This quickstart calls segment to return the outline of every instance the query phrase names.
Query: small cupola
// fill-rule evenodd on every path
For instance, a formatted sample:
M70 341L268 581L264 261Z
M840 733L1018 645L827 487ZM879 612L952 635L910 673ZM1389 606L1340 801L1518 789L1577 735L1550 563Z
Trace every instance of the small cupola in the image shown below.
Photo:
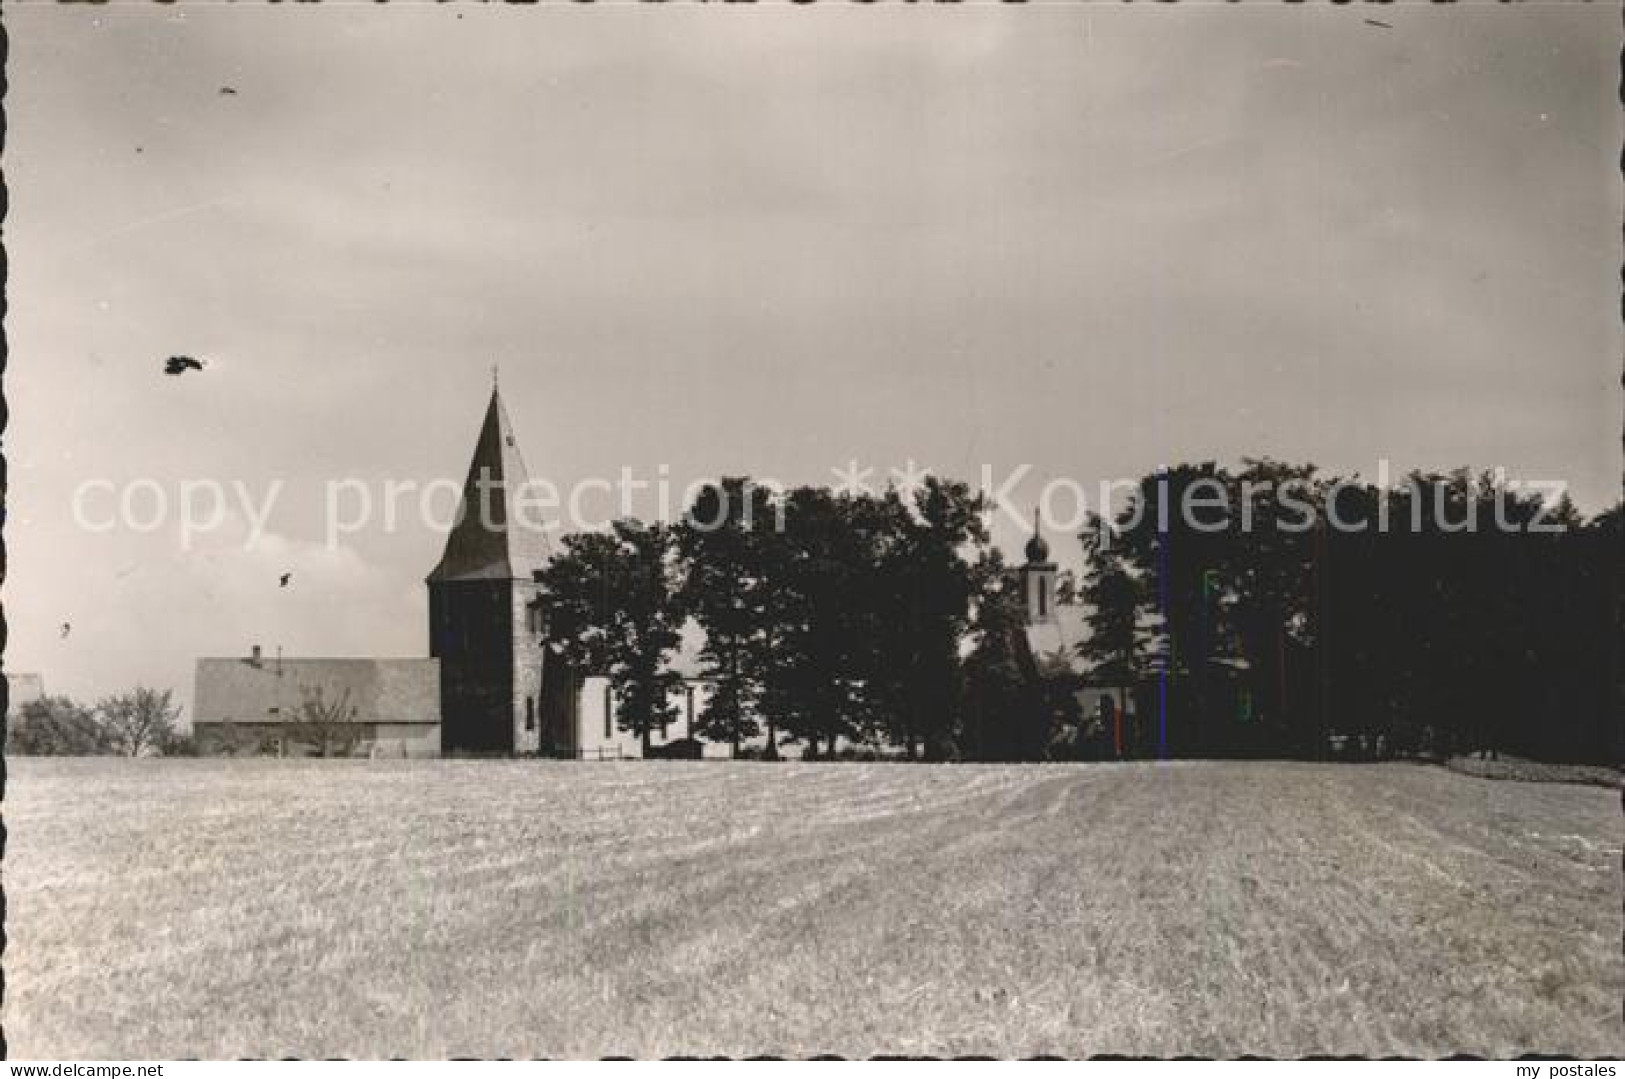
M1033 564L1046 563L1049 558L1049 548L1046 540L1037 531L1035 522L1035 533L1028 541L1025 547L1025 551L1027 562Z
M1026 620L1030 625L1054 620L1055 588L1058 567L1049 559L1050 551L1047 541L1042 537L1039 511L1035 509L1033 533L1025 546L1026 563L1020 568L1020 573L1026 605Z

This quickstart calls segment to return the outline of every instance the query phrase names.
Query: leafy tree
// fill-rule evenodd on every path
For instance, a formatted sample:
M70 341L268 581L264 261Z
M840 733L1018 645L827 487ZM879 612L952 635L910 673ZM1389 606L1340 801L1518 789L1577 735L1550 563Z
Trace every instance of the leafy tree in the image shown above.
M1117 515L1109 532L1093 529L1095 536L1109 536L1118 563L1101 567L1103 573L1118 570L1141 586L1137 618L1152 627L1145 642L1144 667L1171 687L1175 708L1169 744L1159 746L1159 751L1202 752L1218 740L1212 727L1235 652L1235 629L1228 616L1236 604L1235 543L1224 524L1231 521L1232 476L1211 461L1195 465L1180 465L1142 478L1129 504ZM1116 621L1108 638L1114 658L1129 668L1138 665L1137 648L1127 648L1128 631L1121 605L1109 605L1102 618Z
M762 666L761 710L773 727L808 743L815 757L821 745L832 755L840 739L866 740L880 727L875 692L880 671L875 642L886 614L884 603L886 580L880 563L895 522L884 501L869 496L836 495L822 488L799 488L785 496L785 527L770 541L767 571L773 585L768 602L770 646Z
M1582 691L1597 684L1595 654L1585 646L1606 622L1585 579L1591 567L1578 514L1562 501L1549 506L1489 475L1459 470L1446 474L1413 473L1397 488L1348 487L1338 491L1333 507L1341 524L1327 531L1315 563L1314 653L1300 662L1321 689L1325 726L1356 738L1363 752L1574 752L1585 739L1568 737L1601 702ZM1530 529L1542 517L1557 530L1550 533Z
M176 721L182 709L172 703L172 689L160 691L143 686L138 686L130 692L105 698L96 705L96 712L114 750L122 755L133 757L161 752L164 745L174 737Z
M1021 638L1025 631L1025 605L1012 576L995 552L979 564L977 597L971 631L972 646L963 663L960 750L970 760L1037 760L1046 748L1050 734L1041 669Z
M1328 483L1314 466L1247 457L1240 472L1227 476L1230 526L1218 536L1225 549L1210 571L1203 601L1220 623L1213 632L1230 634L1228 654L1219 663L1239 661L1239 665L1209 667L1220 675L1219 683L1205 686L1213 713L1207 728L1218 749L1254 751L1259 742L1271 741L1295 753L1313 755L1324 742L1324 715L1312 668L1319 626L1316 616L1325 546L1324 506ZM1238 729L1230 691L1238 681L1259 708L1244 730ZM1296 657L1296 670L1287 666Z
M1583 674L1572 682L1579 688L1578 709L1591 720L1580 735L1575 759L1618 762L1625 759L1625 732L1617 718L1625 714L1625 558L1625 502L1618 502L1586 524L1578 539L1581 555L1573 589L1586 598L1569 639L1575 642L1574 657L1579 670L1591 675L1589 682Z
M695 724L699 732L711 740L729 743L737 757L743 741L760 734L764 667L771 664L769 626L773 601L769 561L782 509L769 491L746 478L735 477L702 487L675 534L684 573L681 602L705 632L706 640L699 657L713 689ZM770 731L770 742L776 740L777 731Z
M19 755L60 756L104 755L114 751L112 739L94 711L61 695L26 702L7 726L6 752Z
M1079 593L1089 612L1086 621L1090 635L1076 648L1094 677L1119 686L1116 708L1126 714L1128 705L1126 687L1137 684L1146 671L1146 633L1142 626L1148 599L1144 583L1114 543L1112 525L1092 514L1087 529L1082 535L1088 568ZM1125 747L1115 745L1113 753L1121 753Z
M986 542L979 501L966 485L931 478L909 501L893 490L877 498L837 497L824 490L802 489L777 499L745 479L728 479L701 490L677 539L687 574L686 601L708 637L703 656L715 689L700 720L707 737L738 742L767 728L772 755L781 734L833 747L838 739L881 735L905 747L910 757L949 753L957 717L958 646L968 624L973 581L965 551Z
M962 482L929 477L907 502L894 490L881 499L887 533L877 552L882 582L876 594L874 692L886 735L913 760L922 754L932 760L950 755L961 718L960 645L969 630L974 599L979 587L978 554L988 546L983 499Z
M682 677L669 669L669 659L679 645L683 613L672 555L672 532L667 526L628 520L615 521L607 533L577 533L564 539L564 550L541 573L546 598L548 639L576 669L605 675L617 702L617 727L641 739L646 755L656 731L663 731L677 714L670 695L682 685Z
M1075 573L1070 569L1061 569L1056 576L1054 603L1059 606L1069 606L1079 604L1082 593L1082 588Z

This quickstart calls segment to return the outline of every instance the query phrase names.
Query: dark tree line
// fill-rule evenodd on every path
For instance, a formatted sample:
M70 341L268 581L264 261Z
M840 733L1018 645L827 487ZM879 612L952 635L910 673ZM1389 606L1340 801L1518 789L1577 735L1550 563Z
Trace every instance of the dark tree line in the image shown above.
M1141 479L1136 496L1111 522L1094 521L1083 536L1091 569L1082 589L1094 631L1086 656L1098 669L1139 682L1140 753L1181 755L1386 755L1506 752L1546 759L1613 763L1620 754L1621 531L1618 507L1587 522L1565 499L1553 503L1482 473L1415 474L1389 489L1322 476L1313 467L1249 460L1235 473L1210 463L1176 468Z
M909 758L1010 760L1109 755L1114 736L1080 711L1075 693L1086 678L1112 687L1119 714L1133 713L1124 748L1130 756L1295 756L1505 752L1550 759L1610 761L1619 757L1621 510L1584 520L1565 499L1554 504L1483 474L1415 474L1386 489L1321 474L1314 466L1251 459L1234 471L1206 462L1147 475L1112 520L1093 519L1081 535L1087 569L1081 581L1063 580L1058 600L1083 602L1089 635L1076 665L1032 654L1023 638L1024 607L1011 572L988 542L981 499L964 484L933 479L914 495L849 496L811 487L776 494L737 477L703 489L683 521L671 527L618 522L609 533L573 536L543 577L552 597L548 636L578 664L608 674L621 701L618 723L646 741L672 719L670 662L685 618L694 617L707 636L701 657L712 691L695 727L706 738L735 745L766 734L768 756L795 742L806 756L831 755L839 744L890 744Z
M1618 763L1624 713L1621 507L1586 520L1565 498L1553 502L1484 473L1414 474L1387 489L1320 473L1314 466L1248 459L1236 470L1205 462L1148 474L1110 520L1092 519L1081 534L1086 573L1057 582L1057 601L1082 603L1089 636L1075 657L1033 655L1025 636L1025 606L1015 574L989 542L983 499L964 483L932 478L912 494L847 495L810 487L776 493L737 477L706 487L675 525L617 521L607 532L573 534L543 573L549 644L578 669L606 675L618 700L617 723L649 746L677 718L675 657L685 620L694 619L706 635L700 660L710 688L695 733L738 748L765 734L768 757L794 743L803 756L832 756L839 747L888 745L910 759L1024 760L1115 756L1120 734L1126 756L1379 756L1502 752L1548 760ZM18 754L191 753L169 692L140 688L87 707L58 696L24 704L7 724L6 750ZM330 699L308 693L288 733L321 755L346 753L358 734L347 694ZM1077 691L1086 683L1112 688L1118 730L1081 711Z
M711 690L695 726L705 738L735 746L764 734L769 757L785 744L800 743L806 756L830 755L840 743L889 743L911 758L941 759L957 754L965 712L963 644L971 634L993 565L980 497L964 484L929 478L915 494L848 495L810 487L777 493L738 477L703 488L680 524L659 528L623 520L608 534L571 536L541 578L549 597L547 635L554 646L584 668L607 674L616 689L618 726L646 741L668 721L669 668L682 622L691 616L706 633L700 659Z

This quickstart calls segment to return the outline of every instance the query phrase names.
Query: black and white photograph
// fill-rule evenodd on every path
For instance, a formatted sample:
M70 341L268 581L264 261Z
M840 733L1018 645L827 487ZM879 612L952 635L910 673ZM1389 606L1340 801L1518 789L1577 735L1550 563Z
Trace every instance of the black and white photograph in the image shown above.
M634 2L10 3L4 5L3 662L3 1055L12 1061L389 1061L776 1058L1519 1059L1625 1058L1625 611L1621 3Z

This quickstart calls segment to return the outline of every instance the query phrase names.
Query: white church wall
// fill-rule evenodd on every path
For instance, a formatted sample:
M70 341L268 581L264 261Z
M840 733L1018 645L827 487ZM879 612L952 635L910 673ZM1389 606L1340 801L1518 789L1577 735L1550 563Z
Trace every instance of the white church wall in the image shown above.
M607 678L600 676L588 676L583 680L580 696L578 742L579 757L586 760L642 757L640 739L619 729L613 721L613 694Z
M589 676L583 680L580 694L578 743L583 759L642 758L642 747L640 738L618 729L613 716L614 702L608 679L602 676ZM653 740L656 744L694 737L694 723L705 707L711 692L710 684L699 681L690 681L670 695L677 716L664 732L655 736ZM731 756L731 748L725 744L703 743L703 755L708 758Z

